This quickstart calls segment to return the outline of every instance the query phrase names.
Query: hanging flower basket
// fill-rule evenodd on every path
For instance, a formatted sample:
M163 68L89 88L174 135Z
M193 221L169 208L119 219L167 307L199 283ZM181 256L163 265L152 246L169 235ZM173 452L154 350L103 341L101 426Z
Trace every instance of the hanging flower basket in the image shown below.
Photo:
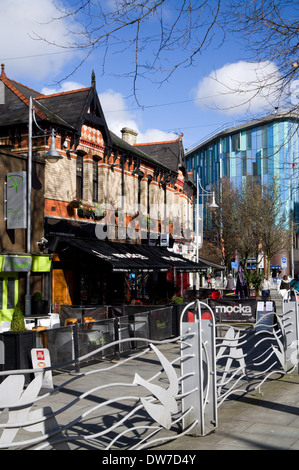
M84 207L86 208L83 208L84 217L90 219L88 218L92 218L94 217L94 213L93 209L89 207Z
M74 208L78 208L81 207L82 203L82 201L80 199L76 198L73 199L73 200L69 202L69 205Z
M107 214L107 212L102 209L101 205L99 205L93 208L94 219L96 220L100 220L104 218Z

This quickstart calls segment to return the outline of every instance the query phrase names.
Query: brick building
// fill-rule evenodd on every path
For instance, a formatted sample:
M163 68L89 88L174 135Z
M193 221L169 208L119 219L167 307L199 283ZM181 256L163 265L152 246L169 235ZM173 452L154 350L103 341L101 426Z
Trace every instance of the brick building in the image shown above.
M27 279L29 275L30 293L44 292L46 298L49 294L50 257L40 251L39 244L44 234L44 206L43 202L44 186L44 173L45 163L36 157L33 161L32 176L32 227L30 241L31 248L29 254L27 248L27 236L26 231L27 215L26 198L26 181L27 157L13 153L7 148L1 147L0 152L0 177L1 187L6 190L0 192L0 321L11 321L15 305L19 302L23 312L25 309L24 300L27 290ZM21 204L14 205L10 195L20 195Z
M187 273L200 267L178 255L173 257L162 244L167 245L175 240L190 241L192 237L194 186L188 177L183 164L173 166L129 142L123 131L123 138L118 137L108 129L96 88L95 77L93 73L90 87L68 92L50 95L43 95L7 77L3 64L0 82L2 100L0 120L0 146L9 148L12 153L26 157L28 150L28 115L29 97L33 99L34 112L32 145L34 158L40 158L49 147L49 133L55 128L55 145L62 157L56 164L45 162L44 195L39 199L44 208L44 236L48 242L43 251L53 256L51 281L48 287L50 303L65 304L91 304L129 300L135 297L149 297L153 295L167 297L175 293L177 273ZM183 148L180 139L178 139L179 149Z

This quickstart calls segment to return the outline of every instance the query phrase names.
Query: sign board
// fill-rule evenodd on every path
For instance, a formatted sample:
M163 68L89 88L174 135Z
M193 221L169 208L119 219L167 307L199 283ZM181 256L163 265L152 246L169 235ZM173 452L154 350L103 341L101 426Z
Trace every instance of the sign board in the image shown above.
M161 233L160 238L160 246L169 246L169 233Z
M286 269L287 267L287 259L286 257L282 257L281 260L281 265L282 269Z
M27 192L26 171L18 171L20 172L8 173L7 176L7 229L27 228Z
M254 323L256 319L256 300L250 299L208 299L208 304L212 309L214 313L216 321L221 323L222 322Z
M31 349L31 354L33 369L41 369L41 370L47 367L51 367L51 364L49 351L50 350L41 348ZM43 387L46 388L53 389L52 373L50 369L44 372L43 385ZM35 375L36 376L39 372L36 372Z
M33 257L27 256L22 256L6 255L8 256L4 256L4 260L2 270L4 272L27 272L31 270L32 258Z
M268 331L272 334L273 330L272 326L274 322L273 312L275 311L274 303L271 301L264 302L260 301L261 302L257 302L257 317L256 321L257 325L256 327L256 331Z

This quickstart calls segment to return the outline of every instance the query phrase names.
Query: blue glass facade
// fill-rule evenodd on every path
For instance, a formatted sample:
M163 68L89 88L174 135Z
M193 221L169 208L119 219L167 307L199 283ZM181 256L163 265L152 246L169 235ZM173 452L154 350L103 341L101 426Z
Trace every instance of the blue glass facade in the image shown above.
M293 117L280 117L273 115L265 118L247 123L243 126L238 126L217 134L212 138L186 152L187 170L192 173L195 182L198 174L202 185L205 189L217 184L222 177L229 177L231 181L240 190L248 178L263 182L267 184L274 176L279 183L281 190L282 211L286 216L293 211L295 223L299 223L299 192L298 188L299 166L299 139L298 126L299 120Z

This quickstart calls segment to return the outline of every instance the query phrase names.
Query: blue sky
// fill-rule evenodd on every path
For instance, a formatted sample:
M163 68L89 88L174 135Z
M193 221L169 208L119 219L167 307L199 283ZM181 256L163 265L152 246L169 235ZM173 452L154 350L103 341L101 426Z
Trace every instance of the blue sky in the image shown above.
M38 39L34 33L59 43L65 42L68 25L64 22L48 22L56 13L51 0L0 0L1 11L0 26L0 61L4 63L7 76L43 93L51 93L89 86L91 81L91 72L95 71L97 88L109 128L119 135L121 127L128 126L138 131L138 142L170 140L182 133L185 149L223 127L229 127L239 123L271 112L279 103L274 102L267 96L252 100L249 108L244 105L244 96L240 93L228 93L226 83L232 89L232 83L242 85L247 81L256 82L258 73L258 81L267 72L276 73L275 64L268 63L258 70L256 63L250 62L240 36L228 37L226 42L220 47L217 38L197 61L196 66L181 68L161 86L142 79L137 84L139 100L143 107L138 106L132 95L132 79L122 76L133 57L124 53L109 54L103 75L101 62L104 50L100 49L88 58L75 74L66 78L74 65L79 63L82 56L74 51L63 50ZM67 4L67 0L59 0L61 5ZM119 49L119 45L115 44L115 50Z

